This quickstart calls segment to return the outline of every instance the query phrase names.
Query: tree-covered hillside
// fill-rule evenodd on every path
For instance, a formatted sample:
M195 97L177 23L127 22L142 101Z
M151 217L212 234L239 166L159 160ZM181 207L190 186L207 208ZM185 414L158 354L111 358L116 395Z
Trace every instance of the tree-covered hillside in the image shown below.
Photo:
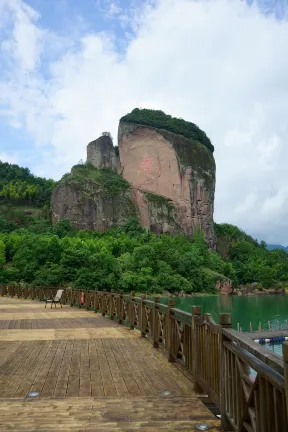
M45 204L49 203L52 190L55 184L53 180L47 180L41 177L37 177L30 173L29 168L22 168L14 164L5 163L0 161L0 204L6 203L15 204L34 205L32 206L40 207Z
M197 233L193 242L184 236L155 235L144 230L135 219L124 226L101 233L85 231L76 231L72 229L68 220L62 220L54 226L42 226L42 233L36 233L35 227L31 226L26 229L20 229L0 234L0 253L2 260L0 274L0 283L17 283L21 282L39 285L71 285L85 289L98 289L152 292L161 293L166 290L173 292L177 291L192 292L215 292L216 279L225 277L234 278L233 268L230 263L225 263L216 253L209 251L205 243L201 232Z
M160 110L142 109L136 108L128 114L124 116L120 119L120 123L123 122L134 123L144 125L169 131L176 134L184 136L184 137L196 140L203 144L212 152L215 150L210 140L205 133L198 126L193 123L184 120L180 118L176 118L166 114Z
M275 250L269 251L266 247L266 242L259 243L237 227L229 224L215 224L215 231L217 239L217 251L225 261L229 261L232 265L235 272L236 279L238 284L245 284L254 282L258 282L265 288L281 286L288 281L288 254L282 250Z
M288 246L286 246L286 247L282 245L268 244L267 245L267 249L271 251L272 250L278 249L283 250L288 253Z
M162 291L211 293L215 292L216 280L228 278L233 281L235 287L253 282L257 282L265 288L285 286L288 282L288 254L280 250L268 251L264 242L259 243L235 226L227 224L214 224L217 238L217 252L208 251L202 232L197 230L192 241L184 236L156 235L148 232L140 226L138 221L132 220L125 225L105 232L76 231L71 226L69 221L64 219L52 226L49 220L49 208L46 204L55 182L32 176L30 172L15 165L0 163L0 180L1 192L7 190L18 182L25 182L31 186L39 187L41 192L30 197L25 194L7 194L0 203L0 283L21 283L51 286L60 285L71 285L85 289L108 289L162 293ZM117 193L119 187L127 187L105 170L96 177L112 193ZM91 175L89 166L75 167L80 182L86 176ZM64 180L69 181L69 174Z
M47 221L39 220L24 229L7 224L0 227L0 283L23 283L49 286L62 285L71 285L85 289L99 289L162 293L166 291L209 293L215 292L216 280L230 278L235 286L257 281L265 288L284 286L288 280L288 256L285 252L277 251L268 252L264 244L259 244L237 228L229 225L216 225L217 236L224 236L229 243L227 257L221 258L220 254L208 250L201 231L196 232L193 242L184 236L155 235L144 230L135 219L124 226L110 230L104 233L74 230L68 220L62 220L52 227Z

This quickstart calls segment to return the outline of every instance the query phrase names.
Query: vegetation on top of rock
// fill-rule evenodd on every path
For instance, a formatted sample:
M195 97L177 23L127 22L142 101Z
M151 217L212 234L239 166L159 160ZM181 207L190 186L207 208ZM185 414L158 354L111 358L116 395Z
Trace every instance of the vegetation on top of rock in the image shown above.
M120 123L125 122L140 124L169 131L175 134L181 135L189 139L193 139L198 141L204 145L213 153L214 147L204 131L201 130L198 126L191 122L186 121L180 118L176 118L169 115L160 110L142 109L136 108L128 114L124 116L120 119Z
M49 205L52 190L55 184L54 180L37 177L30 173L29 168L22 168L15 164L4 163L0 161L0 203L10 203L23 205L31 205L39 207L43 206L44 204Z
M171 200L166 197L162 195L157 194L150 192L144 191L144 195L150 202L154 203L159 206L169 206L173 207L173 204Z
M71 169L71 173L65 174L60 181L60 183L73 182L77 182L83 185L89 180L93 181L93 182L102 186L104 190L111 194L116 195L130 188L130 184L120 175L110 168L103 168L99 169L94 167L90 164L76 165Z

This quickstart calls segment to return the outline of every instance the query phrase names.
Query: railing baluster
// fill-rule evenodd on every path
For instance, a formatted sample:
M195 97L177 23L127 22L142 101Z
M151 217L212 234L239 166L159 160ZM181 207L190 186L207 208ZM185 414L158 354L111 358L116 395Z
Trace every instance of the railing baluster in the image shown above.
M288 424L288 342L284 342L282 346L283 351L284 369L285 388L286 402L286 419Z
M140 325L141 337L145 337L146 335L146 330L145 332L146 326L146 310L145 305L146 305L145 301L147 298L148 297L144 294L141 295L140 313Z
M158 311L158 307L157 303L159 302L159 297L154 297L153 312L152 324L153 326L152 336L153 346L156 348L160 347L159 346L159 324Z
M226 339L222 332L224 328L228 328L228 329L232 328L231 314L223 313L219 315L220 331L220 338L219 353L220 363L219 361L220 369L219 373L220 375L220 401L221 421L222 431L231 431L231 426L226 414L226 406L228 409L227 402L227 391L230 387L230 383L227 375L228 375L229 360L227 358L227 351L223 345L223 343Z
M168 361L170 362L174 361L173 351L173 347L174 337L173 338L174 332L174 321L172 317L173 314L172 309L176 304L176 301L174 300L169 299L168 301L168 305L167 322L166 320L167 326L167 341Z

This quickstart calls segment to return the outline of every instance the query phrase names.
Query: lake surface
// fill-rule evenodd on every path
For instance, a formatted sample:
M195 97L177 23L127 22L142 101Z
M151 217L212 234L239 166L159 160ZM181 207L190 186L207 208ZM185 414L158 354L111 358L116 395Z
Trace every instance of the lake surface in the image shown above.
M263 329L268 329L268 321L271 321L271 329L278 329L281 325L288 328L288 295L277 295L273 296L269 295L267 296L212 296L190 297L176 299L176 307L191 313L193 305L202 306L202 312L211 314L216 322L218 322L218 313L232 313L232 325L235 330L238 322L243 331L250 331L250 321L252 324L252 329L256 332L260 321ZM167 303L168 299L161 298L161 303Z
M272 351L280 356L282 356L283 353L282 348L282 343L278 344L274 343L276 344L268 344L262 345L266 348Z

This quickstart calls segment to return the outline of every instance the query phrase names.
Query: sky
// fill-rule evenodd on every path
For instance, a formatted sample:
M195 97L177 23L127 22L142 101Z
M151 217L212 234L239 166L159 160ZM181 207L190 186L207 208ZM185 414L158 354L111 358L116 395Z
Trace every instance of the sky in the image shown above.
M216 177L215 222L235 224L255 238L271 243L288 244L288 78L288 0L37 0L0 0L0 160L28 167L36 175L58 179L80 160L86 160L86 145L105 131L111 131L116 146L119 118L136 107L160 109L172 115L195 123L206 132L214 145L217 170Z

